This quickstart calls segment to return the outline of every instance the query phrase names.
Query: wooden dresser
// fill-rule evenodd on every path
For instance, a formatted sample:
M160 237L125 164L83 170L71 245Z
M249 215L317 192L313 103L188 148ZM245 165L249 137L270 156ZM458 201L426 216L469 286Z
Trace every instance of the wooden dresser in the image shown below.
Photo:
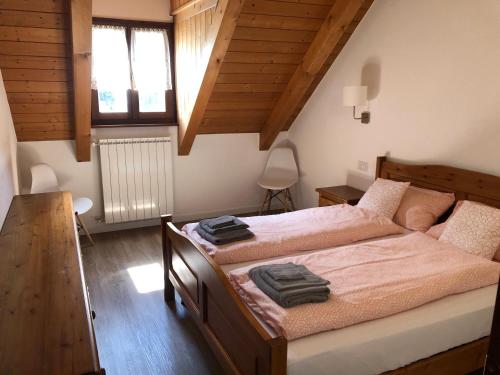
M92 315L82 267L81 257L72 204L71 194L67 192L17 196L13 200L7 217L0 234L0 374L24 375L103 374L104 370L100 368L92 321Z

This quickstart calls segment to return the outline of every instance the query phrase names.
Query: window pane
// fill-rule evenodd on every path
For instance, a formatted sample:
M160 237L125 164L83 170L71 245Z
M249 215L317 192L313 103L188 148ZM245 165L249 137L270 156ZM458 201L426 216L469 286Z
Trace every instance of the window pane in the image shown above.
M165 91L171 89L171 83L168 41L168 37L165 30L148 29L132 29L132 65L134 82L134 86L139 94L139 112L166 112Z
M142 90L144 91L139 91L139 112L165 112L166 110L165 95L165 91L146 91Z
M113 91L109 90L98 90L99 112L104 113L124 113L128 112L127 92L122 90L117 90Z
M93 26L92 38L93 48L92 78L93 88L98 90L99 95L99 111L105 113L118 113L128 112L127 94L127 90L131 88L130 75L130 68L125 28L121 27L101 26Z

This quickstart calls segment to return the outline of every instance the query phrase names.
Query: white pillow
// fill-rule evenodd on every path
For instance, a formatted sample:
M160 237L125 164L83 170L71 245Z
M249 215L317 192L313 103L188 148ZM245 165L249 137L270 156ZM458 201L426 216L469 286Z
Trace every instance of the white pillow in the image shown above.
M459 210L449 219L445 228L439 240L450 243L469 253L491 260L495 254L500 244L500 209L468 201L464 201Z
M409 182L398 182L396 181L379 178L369 187L367 192L362 197L357 206L363 208L370 210L380 215L388 218L392 220L399 206L404 195L410 184Z

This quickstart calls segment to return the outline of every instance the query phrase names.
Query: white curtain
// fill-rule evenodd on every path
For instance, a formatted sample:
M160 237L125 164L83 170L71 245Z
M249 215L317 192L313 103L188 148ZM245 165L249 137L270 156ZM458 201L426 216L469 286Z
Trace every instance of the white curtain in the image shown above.
M92 32L92 57L93 61L92 68L92 88L104 91L123 91L131 88L130 73L130 68L127 43L126 38L126 32L124 27L94 25Z
M145 92L156 92L170 90L172 86L170 67L170 60L168 36L166 30L162 29L149 29L133 28L131 31L131 57L134 89Z

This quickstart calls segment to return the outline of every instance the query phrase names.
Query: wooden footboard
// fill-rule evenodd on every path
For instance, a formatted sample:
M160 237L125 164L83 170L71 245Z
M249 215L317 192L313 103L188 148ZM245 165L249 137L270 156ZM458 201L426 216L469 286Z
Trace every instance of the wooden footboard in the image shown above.
M227 373L236 374L263 374L286 375L287 340L280 336L272 335L263 328L237 294L222 271L208 255L171 223L171 215L161 217L162 229L162 239L165 275L165 301L174 301L174 289L180 294L184 304Z

